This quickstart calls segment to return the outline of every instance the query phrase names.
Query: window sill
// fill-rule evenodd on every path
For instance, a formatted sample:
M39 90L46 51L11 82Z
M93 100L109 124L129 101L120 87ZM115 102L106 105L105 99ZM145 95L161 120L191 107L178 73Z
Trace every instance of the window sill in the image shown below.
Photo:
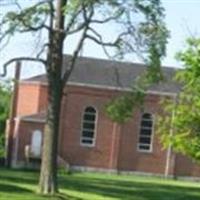
M92 148L96 146L93 144L92 145L86 144L82 144L81 142L80 146L83 147L85 147Z
M143 150L137 149L138 154L139 153L143 153L152 154L153 152L153 150Z

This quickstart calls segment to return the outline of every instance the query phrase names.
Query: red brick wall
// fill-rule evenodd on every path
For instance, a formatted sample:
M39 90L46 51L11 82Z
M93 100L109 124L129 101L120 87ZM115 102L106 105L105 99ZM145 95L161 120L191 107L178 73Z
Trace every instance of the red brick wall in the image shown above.
M18 156L18 161L25 161L25 146L31 144L32 134L35 130L41 130L43 133L44 128L44 124L40 123L33 122L21 121L19 126L18 133L20 136L19 135L18 147L18 151L17 158Z
M154 124L153 143L153 147L152 152L142 152L138 151L137 146L140 129L140 125L141 113L138 109L138 111L134 113L133 118L128 122L122 126L122 135L120 153L119 164L119 168L122 170L127 170L140 171L154 173L159 173L163 174L165 169L166 159L166 152L162 150L161 144L160 144L157 135L156 137L155 123L156 117L156 113L161 111L160 110L158 104L159 104L159 100L158 96L152 95L148 95L145 101L144 108L144 112L146 112L151 113L154 117Z
M40 85L39 92L39 98L38 111L42 111L47 110L47 103L48 97L47 86L45 85Z
M176 157L175 170L176 175L181 176L200 176L200 166L194 161L193 161L190 159L182 155L178 154Z
M163 150L158 138L154 132L153 143L153 151L149 153L142 153L137 150L138 134L139 134L140 126L141 112L137 110L130 121L120 126L117 130L121 132L114 134L113 132L114 124L106 115L104 111L105 104L110 101L111 98L119 94L119 92L107 90L74 86L69 86L67 89L67 95L64 95L62 104L59 149L59 155L73 165L85 166L86 167L112 168L117 165L118 170L137 171L164 174L166 162L166 151ZM23 115L35 113L45 109L47 104L47 88L43 85L39 86L38 84L21 84L19 94L18 115ZM86 106L94 106L98 112L98 117L96 137L96 143L94 147L85 147L80 145L82 114ZM35 129L43 129L43 125L39 123L35 123L21 122L19 130L20 137L19 144L19 159L24 160L24 149L25 145L30 144L31 134ZM182 156L177 156L176 161L176 168L175 170L177 175L195 176L200 175L200 167L198 167ZM159 105L160 98L155 95L147 95L144 106L144 112L149 112L155 115L155 121L156 119L156 113L162 111ZM114 141L113 136L119 135L119 140ZM119 144L119 152L115 151Z
M113 123L109 118L105 116L104 109L104 105L110 100L112 94L113 96L118 95L114 91L113 94L106 90L98 90L86 88L72 87L68 90L67 100L64 100L66 103L63 109L62 119L66 119L62 123L61 133L62 133L60 145L62 157L68 160L72 165L77 165L106 168L110 168L110 162L112 151L112 139ZM140 121L140 113L139 111L135 113L133 118L127 123L121 126L121 135L120 148L118 162L118 168L122 170L132 170L149 172L154 173L164 173L166 160L166 152L161 150L161 146L156 136L154 136L153 151L152 153L142 153L137 151L137 143ZM84 147L80 145L81 121L82 113L85 107L91 105L96 107L99 112L98 117L97 137L96 140L97 142L95 147ZM159 111L158 106L159 99L155 96L149 96L146 101L144 110L153 114Z
M45 109L47 105L47 86L43 85L37 84L21 83L19 89L19 94L17 104L17 116L21 116L33 114Z
M37 84L20 84L19 91L18 101L17 108L17 116L21 116L30 114L35 113L37 112L38 108L39 89L39 85Z
M95 167L108 168L110 156L111 148L110 150L111 143L112 123L104 113L104 109L105 103L107 103L110 97L109 93L104 91L99 91L91 89L86 89L75 87L69 87L68 92L67 99L63 100L66 102L63 109L62 116L63 121L61 125L60 150L61 157L69 161L70 164L77 165ZM83 111L86 106L93 106L97 109L98 115L97 129L96 136L96 143L95 147L85 147L80 145L81 128L82 116Z

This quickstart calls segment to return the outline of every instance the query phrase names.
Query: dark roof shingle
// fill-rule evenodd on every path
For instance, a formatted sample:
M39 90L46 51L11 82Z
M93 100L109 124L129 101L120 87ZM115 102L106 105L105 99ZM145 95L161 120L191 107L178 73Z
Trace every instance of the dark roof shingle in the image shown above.
M131 87L135 79L143 73L146 69L145 65L136 63L120 62L113 61L101 59L92 58L84 57L79 57L76 62L76 64L69 79L70 84L82 84L90 86L93 85L93 86L108 87L127 89ZM173 81L173 77L177 69L170 67L163 67L163 72L165 77L165 81L155 85L150 88L150 90L156 92L177 93L180 89L180 85L179 85ZM43 82L47 82L46 75L39 75L23 81ZM67 62L70 56L65 56L63 67L67 67Z

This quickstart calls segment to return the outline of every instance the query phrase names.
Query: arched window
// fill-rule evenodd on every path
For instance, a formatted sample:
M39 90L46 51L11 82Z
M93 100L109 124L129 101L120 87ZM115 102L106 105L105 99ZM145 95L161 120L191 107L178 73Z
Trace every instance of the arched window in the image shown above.
M96 109L90 106L91 107L86 107L83 114L82 125L81 140L81 144L85 146L94 146L95 142L95 136L96 122L97 114Z
M31 155L35 157L39 157L41 156L42 140L42 132L39 130L35 130L34 132L33 130L31 142L30 152L31 150Z
M138 150L141 151L152 151L152 143L153 127L153 116L149 113L144 113L142 116L141 120L140 129L138 145Z

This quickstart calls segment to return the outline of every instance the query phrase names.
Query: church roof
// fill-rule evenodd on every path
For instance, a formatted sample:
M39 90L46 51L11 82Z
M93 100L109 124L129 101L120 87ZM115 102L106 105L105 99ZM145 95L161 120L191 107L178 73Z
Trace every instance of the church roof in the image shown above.
M22 116L20 117L21 121L34 122L38 122L45 123L46 121L46 114L47 116L46 111L42 111L39 113L37 113L29 115Z
M73 84L77 85L98 87L103 88L117 88L123 90L130 89L133 84L135 79L144 72L146 68L144 64L135 63L127 62L120 62L102 59L83 57L79 57L76 62L75 66L70 76L68 84L73 85ZM180 90L180 86L172 80L177 70L178 69L170 67L163 67L164 76L166 80L158 84L153 85L149 90L152 92L172 93L176 93ZM36 76L23 81L36 82L47 82L46 75L42 75ZM70 57L66 56L63 64L64 68L67 67L67 62Z

